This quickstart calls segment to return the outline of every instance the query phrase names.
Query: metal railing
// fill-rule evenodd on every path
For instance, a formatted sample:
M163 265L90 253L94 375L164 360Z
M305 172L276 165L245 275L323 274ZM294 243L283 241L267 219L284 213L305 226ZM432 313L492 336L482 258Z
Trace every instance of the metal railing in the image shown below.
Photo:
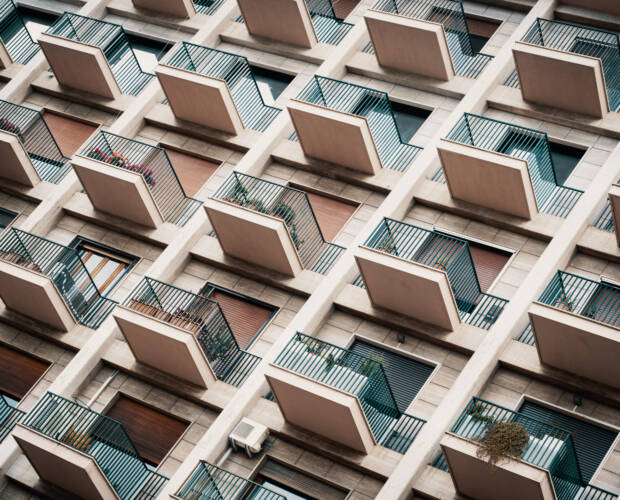
M417 417L404 413L396 422L393 427L386 432L380 443L382 446L402 454L405 454L419 433L426 421Z
M201 461L176 495L183 500L220 499L224 500L233 499L270 500L286 500L285 497L261 485L220 468L205 461Z
M499 153L526 161L538 207L541 212L565 218L570 212L582 195L583 191L563 186L558 184L554 165L551 155L548 138L546 133L481 116L468 113L464 113L457 123L447 135L446 139L492 152Z
M40 178L44 181L56 184L62 180L71 168L68 158L64 156L49 129L41 113L36 110L4 100L0 100L0 130L14 134L18 137Z
M607 200L605 205L601 212L593 224L592 223L593 227L609 232L615 232L615 229L611 204L609 200Z
M75 319L81 324L93 329L98 328L117 304L117 302L102 296L87 269L76 250L24 231L12 227L7 229L0 236L0 259L44 275L51 279L62 296Z
M516 339L519 342L523 343L527 345L534 346L536 345L536 343L532 326L529 321L523 330Z
M482 292L475 267L467 241L442 233L425 229L393 219L384 218L367 239L363 246L446 272L462 321L484 329L489 329L502 312L507 300Z
M118 421L50 392L46 392L24 419L22 425L47 437L88 455L95 460L112 487L122 500L155 498L167 482L168 478L147 468L124 428Z
M476 52L473 48L464 10L461 2L456 2L452 0L379 0L372 9L420 20L443 24L453 66L456 74L471 78L477 78L489 62L493 59L492 55Z
M403 142L387 93L358 85L325 77L315 75L298 95L296 99L338 111L364 117L367 121L383 167L399 171L406 171L423 148Z
M9 435L16 424L23 418L26 413L23 411L12 406L3 394L0 394L0 443Z
M224 2L226 0L193 0L194 7L198 13L208 15L213 15L217 10Z
M263 132L273 121L282 109L265 104L257 84L252 70L246 57L182 41L171 53L164 64L210 77L225 81L244 125L247 128Z
M616 327L620 327L620 288L604 282L599 282L564 271L558 271L549 283L539 298L539 302Z
M122 93L137 96L141 91L151 80L155 75L143 71L132 49L126 34L122 26L97 19L87 17L72 13L66 12L46 31L46 33L100 48L109 64L113 74Z
M229 202L260 213L276 217L284 221L304 268L322 274L327 274L331 269L344 250L344 247L325 241L306 193L300 190L234 171L214 194L214 198Z
M151 145L104 131L100 131L89 140L79 151L80 155L140 174L146 183L164 219L168 222L178 225L183 226L200 207L203 202L187 196L175 172L167 153L163 148Z
M532 25L521 40L523 42L566 52L597 58L601 61L602 65L610 108L613 111L617 111L620 106L620 39L618 33L562 21L538 18Z
M39 50L39 46L32 38L29 33L17 8L12 0L0 0L0 38L13 62L21 64L26 64Z

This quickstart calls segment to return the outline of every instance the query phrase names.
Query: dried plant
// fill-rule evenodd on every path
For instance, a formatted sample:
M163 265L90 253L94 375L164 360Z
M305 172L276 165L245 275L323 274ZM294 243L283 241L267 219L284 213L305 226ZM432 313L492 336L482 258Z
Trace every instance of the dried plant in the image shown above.
M487 459L490 465L495 465L504 459L515 458L519 458L522 454L529 440L529 436L525 428L522 424L515 422L501 422L490 424L480 442L477 454L479 458Z

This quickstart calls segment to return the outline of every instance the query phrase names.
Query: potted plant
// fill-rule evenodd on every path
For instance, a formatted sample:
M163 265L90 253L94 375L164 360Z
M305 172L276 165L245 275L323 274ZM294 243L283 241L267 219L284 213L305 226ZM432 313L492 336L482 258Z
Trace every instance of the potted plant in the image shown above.
M377 247L377 250L391 254L395 253L396 248L396 244L393 237L390 235L386 235L386 237L381 241Z
M572 312L574 308L574 302L568 297L564 291L562 291L556 302L556 306L560 309Z
M108 158L106 154L98 148L91 148L87 154L87 158L88 157L95 160L103 162L107 162Z
M329 353L326 357L324 357L326 364L326 370L328 373L335 364L336 364L336 360L333 354Z
M490 424L487 429L480 442L481 446L478 448L477 455L479 458L486 459L490 465L495 465L501 461L513 458L520 458L525 448L529 441L529 434L523 425L517 422L500 422Z
M433 267L435 267L435 268L443 271L447 271L449 263L449 259L447 258L438 258L435 262Z
M20 140L23 140L22 132L19 126L5 118L0 118L0 129L14 134L18 136Z
M486 409L484 404L478 401L473 407L469 409L468 413L474 421L475 420L485 422L489 422L493 421L493 417L484 414L485 409Z
M304 339L303 341L306 345L306 351L311 354L318 354L322 351L325 346L323 343L315 339L313 339L307 338L309 339Z

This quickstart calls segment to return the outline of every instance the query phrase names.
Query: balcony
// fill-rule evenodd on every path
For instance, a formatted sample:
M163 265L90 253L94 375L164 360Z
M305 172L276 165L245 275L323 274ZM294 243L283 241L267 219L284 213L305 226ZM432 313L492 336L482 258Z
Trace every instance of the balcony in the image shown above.
M233 172L204 206L223 251L231 256L288 276L295 276L305 269L321 274L327 274L345 248L328 242L326 242L320 229L306 193L296 189L237 172Z
M486 330L490 328L502 312L507 300L482 292L470 252L469 245L466 241L438 232L424 229L391 219L384 218L362 246L356 251L356 260L371 302L377 306L435 326L448 331L454 331L462 321Z
M375 360L298 332L268 368L266 376L277 403L284 417L288 422L361 452L368 453L376 443L402 453L406 452L425 421L399 411L381 363Z
M371 175L376 174L382 167L403 172L407 170L422 148L407 143L402 140L392 109L388 95L384 92L341 81L315 75L288 108L303 151L306 155Z
M475 78L482 72L493 56L476 52L472 47L470 36L464 11L461 3L443 0L380 0L364 16L379 65L389 69L405 72L445 81L451 80L455 75Z
M609 230L615 231L618 246L620 246L620 232L618 224L620 223L620 184L613 184L609 192L609 200L611 211L612 219L612 224Z
M70 169L69 159L63 156L41 113L33 109L6 101L0 99L0 155L3 159L3 167L0 174L2 178L24 186L33 187L43 181L57 184L63 179Z
M617 361L620 354L620 288L604 282L598 282L559 270L539 298L529 310L529 314L540 359L543 363L620 389L620 366Z
M193 0L194 7L198 13L206 15L214 15L218 8L223 4L225 0Z
M155 498L169 479L149 469L142 460L122 425L115 420L79 404L52 393L47 392L14 430L14 437L41 479L45 480L81 498L119 498L123 500L143 498Z
M258 500L286 500L286 497L258 484L202 460L197 467L175 496L183 500L210 499L229 499L244 498Z
M123 94L135 96L150 82L154 75L142 71L122 26L66 12L39 38L39 43L54 73L59 84L108 99L117 99Z
M3 394L0 394L0 443L10 434L14 427L24 416L25 412L12 406Z
M69 331L77 322L92 329L97 329L116 305L115 301L101 296L86 267L75 250L35 235L13 228L8 228L0 237L0 296L7 308L64 332Z
M135 7L153 11L159 13L186 19L191 17L197 13L192 0L132 0L132 2Z
M187 196L177 177L166 151L162 148L106 132L101 131L88 141L73 158L71 162L91 202L96 209L151 228L157 228L165 221L182 227L199 208L203 202Z
M583 192L557 183L555 170L546 133L472 114L465 113L444 140L442 138L438 151L449 190L453 198L530 220L539 212L565 218L576 204Z
M560 21L538 18L520 42L516 42L513 51L521 92L524 100L545 106L555 107L567 111L601 118L610 111L617 111L620 106L620 41L616 33Z
M217 302L154 279L145 277L124 303L116 309L113 315L136 359L140 362L204 388L210 388L219 379L237 386L243 382L261 359L240 349L225 317Z
M268 127L279 113L281 109L265 104L261 95L251 68L247 58L233 54L185 42L181 42L172 52L164 64L157 67L155 71L173 112L176 118L194 123L230 134L239 135L245 128L262 132Z
M32 39L15 5L12 0L0 0L0 69L8 69L13 63L26 64L38 52L39 48L38 44Z
M617 496L588 484L583 481L571 433L481 399L474 397L459 417L450 431L440 443L457 491L460 495L481 500L494 500L500 498L507 500L520 500L525 498L534 500L581 499L614 500ZM517 424L527 432L527 439L520 454L514 457L505 457L492 467L479 453L494 426L505 423Z
M258 3L253 0L237 0L245 23L250 34L254 36L309 49L313 47L319 42L333 45L337 45L354 25L342 21L336 17L331 0L268 0Z

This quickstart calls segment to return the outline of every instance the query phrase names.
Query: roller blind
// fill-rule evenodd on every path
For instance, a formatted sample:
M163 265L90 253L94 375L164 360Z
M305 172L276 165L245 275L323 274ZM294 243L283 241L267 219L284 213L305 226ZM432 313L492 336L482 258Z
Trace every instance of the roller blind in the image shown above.
M46 371L50 364L28 356L17 351L4 346L0 346L0 390L17 399L22 399L29 390Z

